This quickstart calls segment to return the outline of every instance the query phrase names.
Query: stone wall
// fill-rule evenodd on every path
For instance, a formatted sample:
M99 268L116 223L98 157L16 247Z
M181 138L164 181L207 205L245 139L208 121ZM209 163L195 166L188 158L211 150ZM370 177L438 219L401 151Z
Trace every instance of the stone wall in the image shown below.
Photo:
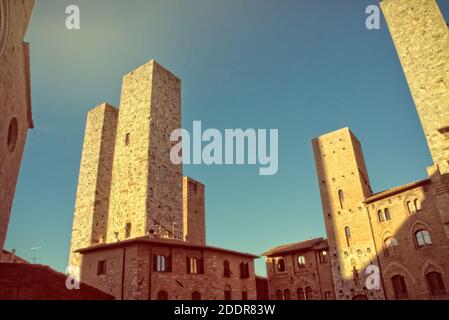
M13 0L0 0L0 121L0 240L0 250L3 248L6 236L18 176L26 140L28 129L34 127L31 115L31 98L29 52L28 44L23 41L28 25L34 3L34 0L17 1Z

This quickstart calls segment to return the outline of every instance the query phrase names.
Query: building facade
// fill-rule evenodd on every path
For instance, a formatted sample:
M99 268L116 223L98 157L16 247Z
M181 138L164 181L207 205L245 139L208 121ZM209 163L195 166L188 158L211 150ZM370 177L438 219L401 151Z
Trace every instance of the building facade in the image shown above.
M205 231L205 186L199 182L182 175L182 165L174 165L170 159L170 151L178 141L171 141L171 132L181 127L181 81L153 60L125 76L123 82L120 109L105 103L88 112L73 223L70 258L71 269L80 270L80 280L120 299L256 299L256 282L254 268L254 255L207 246Z
M0 0L0 191L0 257L4 245L19 172L28 130L34 127L31 110L30 64L29 55L29 45L23 41L33 9L34 0L15 1L11 0Z
M266 262L268 285L268 295L270 300L334 300L334 290L331 271L331 266L329 258L329 249L327 241L322 238L318 238L302 242L276 247L263 254L266 258Z

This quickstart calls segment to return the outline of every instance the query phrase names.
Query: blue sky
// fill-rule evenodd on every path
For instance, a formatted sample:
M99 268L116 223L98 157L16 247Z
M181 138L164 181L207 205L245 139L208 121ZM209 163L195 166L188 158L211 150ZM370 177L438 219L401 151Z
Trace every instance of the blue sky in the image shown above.
M348 125L362 142L373 189L377 191L423 178L431 160L409 90L384 20L380 30L368 31L365 27L365 8L377 1L345 0L266 0L179 0L169 1L129 0L37 0L27 37L31 50L33 113L36 126L29 134L16 193L6 247L27 259L33 255L29 248L41 246L38 261L63 271L67 265L73 213L86 114L92 108L104 100L118 106L122 76L151 59L155 59L183 80L183 127L190 129L194 120L201 120L204 128L272 128L279 129L279 170L276 176L259 176L257 166L185 166L184 173L206 184L207 241L210 245L259 254L273 246L325 235L321 206L310 140L319 135ZM73 3L81 8L81 31L65 30L65 7ZM449 18L449 0L439 1L445 16ZM256 262L258 274L265 274L264 260Z

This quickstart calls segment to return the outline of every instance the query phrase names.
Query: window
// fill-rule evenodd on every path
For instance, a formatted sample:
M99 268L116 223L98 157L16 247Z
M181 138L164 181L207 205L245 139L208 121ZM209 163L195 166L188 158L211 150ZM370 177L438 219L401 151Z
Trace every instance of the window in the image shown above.
M249 264L247 263L243 263L243 261L240 265L240 275L241 279L245 279L249 278Z
M396 248L399 244L396 238L392 237L388 237L390 238L385 239L384 244L384 253L386 257L393 255L396 253Z
M97 268L97 275L106 275L107 270L106 265L107 267L106 263L106 260L100 260L102 261L98 261Z
M414 202L414 208L416 211L417 212L421 211L422 210L421 203L418 199L415 199Z
M284 272L285 270L285 264L283 259L282 258L278 260L277 263L277 268L279 272Z
M199 273L198 266L198 259L195 257L189 257L191 258L187 258L188 266L188 273L193 274L197 274Z
M355 285L358 286L359 284L359 275L358 271L356 267L353 267L353 280Z
M277 290L276 293L276 300L283 300L283 294L281 290Z
M343 190L339 190L338 193L339 201L341 210L342 209L344 209L344 195Z
M312 288L311 287L307 287L305 292L306 300L313 300Z
M426 278L430 291L431 295L435 296L436 295L445 295L446 293L444 282L440 273L435 271L426 274Z
M378 220L380 223L385 221L384 214L382 210L378 210L377 214L378 216Z
M162 290L163 291L159 291L157 297L158 300L168 300L168 294L167 292Z
M305 300L305 296L303 288L298 288L297 291L297 300Z
M289 289L285 289L284 292L284 300L291 300L291 296L290 291Z
M192 293L192 300L201 300L201 294L198 292L196 291Z
M395 299L404 299L408 298L408 294L406 284L404 277L399 275L396 275L391 278L391 279L395 295Z
M224 277L229 277L231 276L230 265L229 261L225 260L223 264L224 270Z
M243 288L242 291L242 300L248 300L248 293L246 288Z
M232 295L231 288L230 286L226 286L224 292L225 300L230 300L232 299Z
M132 224L131 223L127 223L125 227L125 238L129 238L131 235Z
M351 235L350 228L351 227L347 226L345 228L345 234L348 247L349 245L350 247L350 243Z
M125 136L125 146L128 146L130 142L130 133L127 133Z
M420 230L415 233L415 235L416 243L418 248L428 247L431 246L432 242L431 243L430 233L426 230Z
M18 123L16 118L14 117L10 122L8 130L7 141L7 147L10 152L13 152L15 149L17 143L18 135Z
M332 293L330 291L326 291L325 294L325 300L331 300L332 298Z
M391 220L391 216L389 208L385 208L384 211L386 221L387 221Z
M407 207L409 214L415 213L414 207L412 203L412 201L407 201Z
M305 258L304 256L299 256L297 260L298 262L298 267L300 268L304 268L306 267L306 263Z
M166 257L162 255L158 255L156 261L156 271L161 272L166 272Z
M319 260L321 264L324 264L328 262L327 255L327 251L323 251L325 250L321 251L320 250L319 256Z

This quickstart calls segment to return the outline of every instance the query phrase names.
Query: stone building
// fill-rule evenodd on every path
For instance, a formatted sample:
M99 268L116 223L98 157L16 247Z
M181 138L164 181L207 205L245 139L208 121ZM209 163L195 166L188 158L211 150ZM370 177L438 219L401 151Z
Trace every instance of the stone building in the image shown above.
M0 0L0 191L0 261L6 236L17 180L28 130L34 127L32 118L31 105L29 45L23 41L28 25L31 16L34 0Z
M205 187L199 182L183 176L182 165L174 165L170 159L170 150L179 141L171 141L170 136L175 129L181 128L181 81L153 60L124 77L119 110L105 102L88 113L73 223L70 257L70 266L80 269L80 280L121 299L256 299L256 284L254 268L254 255L207 246L205 236Z
M329 258L329 249L327 241L322 238L317 238L306 241L276 247L263 254L266 258L268 285L268 294L270 300L334 300L334 291Z
M336 299L449 299L449 147L449 30L435 0L384 0L381 5L410 88L434 163L427 170L429 176L425 179L377 193L372 191L361 145L353 133L346 128L313 139L313 145L329 249L330 269ZM279 264L280 254L275 251L268 258L269 283L274 283L272 291L288 285L279 281L275 271L285 267ZM375 276L378 270L379 287L373 286L371 274ZM289 266L296 266L298 258L293 255ZM278 298L285 298L280 291Z

